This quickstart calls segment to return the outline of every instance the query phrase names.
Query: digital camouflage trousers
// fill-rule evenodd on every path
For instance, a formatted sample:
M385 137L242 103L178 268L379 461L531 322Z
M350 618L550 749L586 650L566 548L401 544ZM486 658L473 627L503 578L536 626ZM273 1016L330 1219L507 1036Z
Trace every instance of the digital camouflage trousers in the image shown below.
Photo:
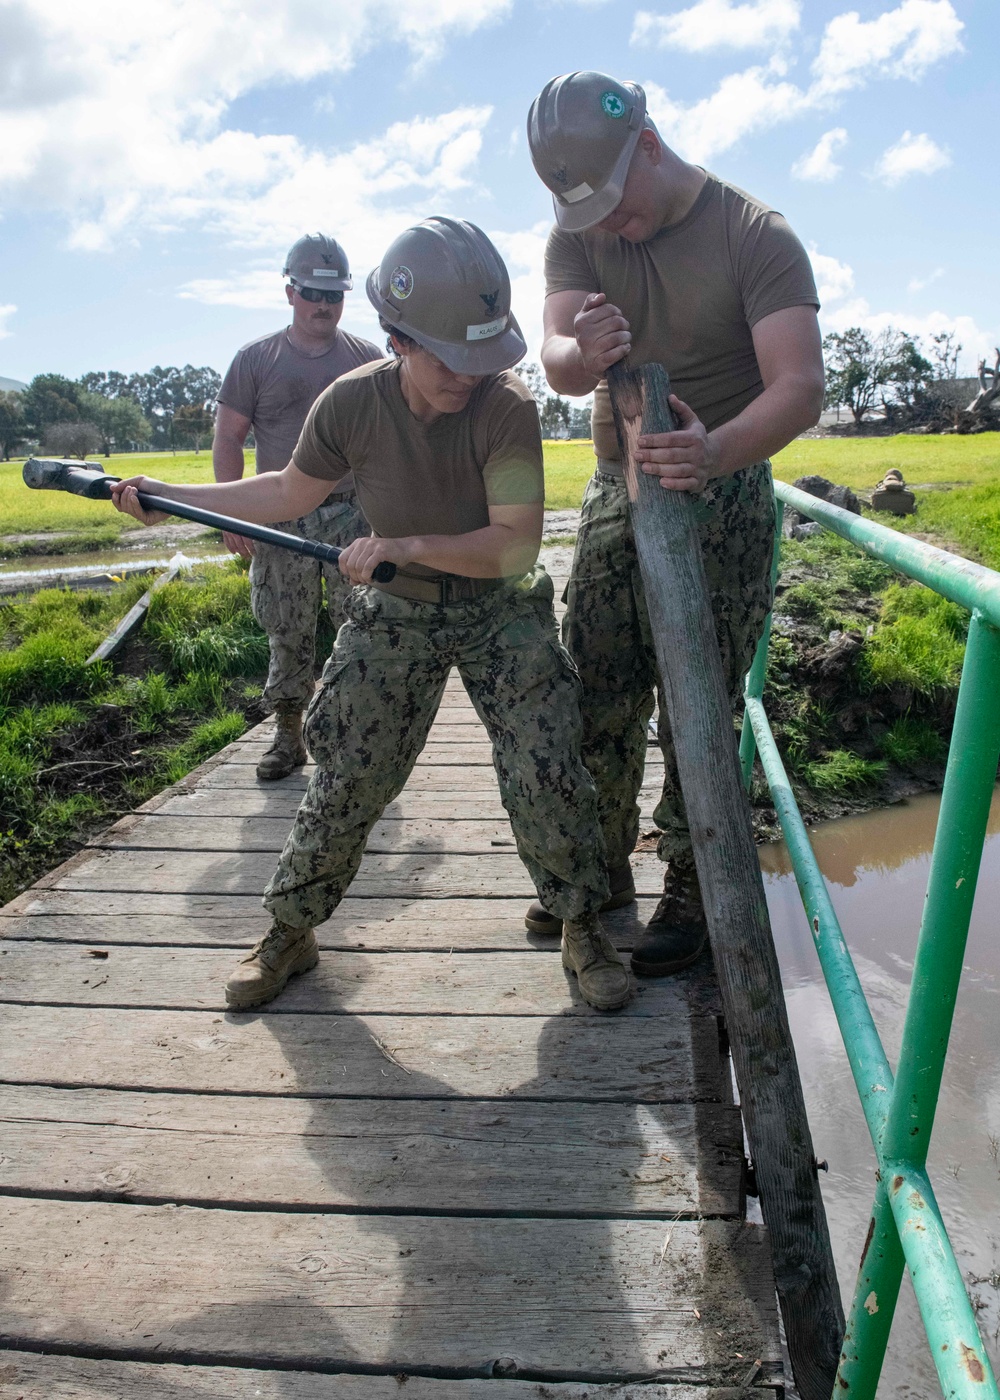
M263 697L266 706L304 710L314 693L315 639L324 578L328 612L336 627L343 621L343 604L352 589L336 566L271 545L256 543L250 571L252 612L269 639L269 669ZM275 529L342 548L371 531L354 496L330 499L303 518L277 524Z
M658 740L664 761L663 789L653 819L661 833L657 853L665 862L691 851L691 842L665 704L662 694L623 480L598 471L588 484L566 600L562 637L578 668L583 685L583 759L597 786L601 822L609 866L626 863L637 842L640 817L638 802L647 750L647 729L656 697L659 701ZM771 603L771 571L775 514L770 464L763 461L730 477L713 480L695 502L704 564L727 687L736 706Z
M263 901L275 918L296 927L315 926L330 917L357 872L371 827L403 787L425 742L452 666L456 667L490 739L501 798L510 819L518 852L546 909L567 920L594 912L609 898L595 787L581 759L580 681L556 631L551 580L540 567L520 583L470 601L442 606L399 598L372 587L354 589L345 607L347 617L306 718L305 737L317 766Z

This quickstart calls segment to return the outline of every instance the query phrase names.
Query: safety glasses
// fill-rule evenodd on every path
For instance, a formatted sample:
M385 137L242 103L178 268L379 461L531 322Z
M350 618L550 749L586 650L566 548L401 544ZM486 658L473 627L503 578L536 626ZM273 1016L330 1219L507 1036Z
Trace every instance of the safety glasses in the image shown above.
M342 303L345 293L341 290L328 290L303 286L290 279L295 292L306 301L314 304L324 301L332 305Z

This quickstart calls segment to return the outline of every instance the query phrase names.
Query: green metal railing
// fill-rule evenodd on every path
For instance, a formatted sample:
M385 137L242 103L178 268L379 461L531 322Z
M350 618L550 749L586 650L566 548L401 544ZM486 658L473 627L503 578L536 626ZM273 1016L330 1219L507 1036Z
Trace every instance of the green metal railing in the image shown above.
M904 1268L909 1271L944 1397L1000 1400L1000 1395L925 1166L949 1038L1000 753L1000 574L775 482L778 518L773 570L776 577L784 505L788 505L902 573L970 610L972 614L896 1076L891 1069L794 797L762 703L771 621L767 623L745 686L746 714L739 750L746 785L758 754L778 815L875 1150L877 1165L874 1203L833 1395L841 1400L874 1400Z

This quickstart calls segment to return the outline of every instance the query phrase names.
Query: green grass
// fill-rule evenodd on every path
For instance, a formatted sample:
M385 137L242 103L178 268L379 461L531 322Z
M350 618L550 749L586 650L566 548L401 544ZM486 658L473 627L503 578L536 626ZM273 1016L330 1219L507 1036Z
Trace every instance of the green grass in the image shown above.
M863 650L859 667L861 684L867 691L902 686L910 689L917 695L932 698L941 691L955 689L960 679L965 647L964 638L968 615L956 605L920 585L904 586L894 583L885 592L881 621Z
M0 535L49 531L91 529L114 522L124 529L143 528L136 522L127 522L116 514L109 503L89 500L57 491L33 491L24 486L21 474L23 464L22 460L0 463ZM164 481L197 483L212 480L211 453L204 450L201 454L183 453L128 454L97 458L109 474L125 477L141 474L152 476Z
M843 748L828 753L821 758L802 765L801 772L807 784L822 795L835 796L852 793L874 784L884 775L887 765L882 761L867 760Z
M973 435L915 436L905 434L876 438L835 438L797 439L773 458L774 476L789 483L799 476L816 474L854 489L873 487L891 467L899 468L908 484L986 484L1000 476L1000 432ZM921 511L926 497L920 496Z
M593 474L596 463L593 446L590 440L577 439L569 441L545 441L544 446L545 476L546 489L545 504L549 510L579 508L587 482Z
M899 767L907 768L928 762L941 762L947 754L947 745L942 737L925 721L904 715L894 723L883 737L880 746L885 757Z
M256 681L267 671L267 641L251 620L247 567L241 560L196 571L191 580L179 579L155 594L140 640L145 675L120 674L110 662L88 667L85 660L150 583L148 577L131 578L108 593L48 589L0 603L0 903L5 902L68 852L67 844L83 829L175 781L244 731L247 724L239 707L261 694Z

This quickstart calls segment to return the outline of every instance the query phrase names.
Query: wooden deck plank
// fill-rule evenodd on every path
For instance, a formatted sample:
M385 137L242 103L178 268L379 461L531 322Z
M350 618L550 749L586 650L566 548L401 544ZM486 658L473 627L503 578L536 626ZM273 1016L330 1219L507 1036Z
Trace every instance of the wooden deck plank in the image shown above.
M671 1103L727 1099L715 1017L684 1017L667 1024L645 1017L518 1017L266 1014L217 1015L211 1012L15 1006L0 1006L0 1081L11 1083L221 1093L409 1098L456 1097Z
M462 729L460 739L441 739L433 734L416 759L417 766L492 766L492 748L483 731L482 737L473 737L477 732ZM271 740L266 735L259 738L250 737L234 742L227 755L227 762L238 764L256 764ZM650 748L647 753L646 770L662 768L662 756L657 748Z
M264 790L274 793L304 791L313 770L312 765L305 765L284 779L263 783L256 778L254 762L249 760L216 765L199 776L196 784L187 780L178 786L179 791L189 791L195 787L212 788ZM497 779L491 763L466 767L443 765L422 765L415 768L407 781L406 791L411 794L430 792L497 792ZM654 791L662 782L662 769L651 769L647 774L647 785Z
M156 806L139 809L142 814L198 818L240 818L257 816L283 819L290 825L300 804L303 793L260 783L251 788L223 789L202 787L190 792L169 795ZM508 821L494 782L493 791L414 792L407 788L383 813L382 821L404 821L417 819ZM653 809L659 797L659 787L643 788L639 799L644 822L651 822Z
M268 1014L375 1014L503 1016L596 1016L579 994L575 977L564 970L558 952L408 953L340 951L324 953L316 970L292 981ZM52 944L20 941L0 947L0 1004L122 1006L135 1008L227 1011L223 987L237 960L233 950ZM689 1010L688 988L696 1003L704 999L699 978L641 980L621 1016L683 1018Z
M741 1205L742 1131L738 1108L719 1104L641 1105L399 1101L388 1114L384 1103L359 1100L282 1099L0 1086L0 1121L4 1126L4 1154L0 1155L0 1191L157 1202L214 1203L293 1208L610 1216L737 1216Z
M295 1400L413 1400L601 1400L602 1395L611 1400L740 1400L748 1394L742 1389L678 1385L566 1383L483 1380L452 1381L411 1376L329 1375L311 1372L113 1361L0 1350L0 1396L14 1400L147 1400Z
M377 1368L390 1374L409 1369L487 1374L498 1357L513 1358L520 1369L539 1377L613 1380L647 1377L669 1367L675 1379L738 1382L751 1359L780 1360L772 1304L773 1285L762 1231L746 1223L350 1216L10 1199L2 1202L2 1250L7 1260L6 1339L65 1348L137 1349L163 1357Z
M208 894L260 894L273 873L276 859L271 854L155 851L108 851L90 848L79 854L38 883L63 889L160 893L185 892L193 888ZM535 890L517 854L497 852L487 860L474 855L366 854L351 888L354 896L446 898L457 897L535 897ZM634 855L632 865L637 890L645 895L658 894L662 889L662 867L654 853Z
M126 892L103 894L91 891L39 890L29 892L7 908L21 912L0 914L0 939L50 940L90 946L137 945L246 947L267 930L270 921L258 898L247 896L146 895ZM527 934L523 923L524 899L453 899L446 906L421 900L347 897L330 920L316 930L321 948L359 948L374 951L491 951L554 950L554 938ZM619 948L629 950L657 903L650 895L625 908L602 915L602 925Z

